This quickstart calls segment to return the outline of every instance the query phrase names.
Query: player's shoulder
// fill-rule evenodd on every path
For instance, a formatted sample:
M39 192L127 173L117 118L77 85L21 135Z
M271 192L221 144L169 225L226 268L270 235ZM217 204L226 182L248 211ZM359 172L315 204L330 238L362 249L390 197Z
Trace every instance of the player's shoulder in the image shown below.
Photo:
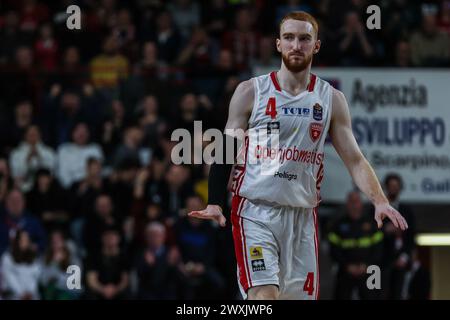
M254 90L254 78L250 78L250 79L240 82L236 88L235 93L243 96L252 96L253 98Z
M345 96L343 92L333 87L332 86L331 92L332 98L332 102L333 106L337 106L344 105L346 104L346 100Z
M250 108L252 106L255 94L255 90L253 80L253 78L240 82L237 86L233 95L231 105L235 105L236 103L241 109L242 105L247 106Z

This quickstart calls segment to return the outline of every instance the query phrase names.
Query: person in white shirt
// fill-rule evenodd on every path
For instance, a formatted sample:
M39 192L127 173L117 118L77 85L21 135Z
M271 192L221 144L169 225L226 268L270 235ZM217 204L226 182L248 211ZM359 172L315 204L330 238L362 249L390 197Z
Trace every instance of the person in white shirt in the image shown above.
M4 253L1 258L0 263L2 291L7 299L18 300L35 300L40 298L39 294L38 285L39 280L42 269L41 262L37 257L35 247L26 231L18 231L14 239L10 250Z
M74 183L84 178L86 174L86 163L89 158L96 158L103 162L103 153L100 146L95 143L89 143L89 138L90 134L87 125L84 123L79 123L73 128L72 137L73 142L69 143L65 143L59 146L57 154L57 176L61 184L65 188L69 188Z
M12 150L9 161L12 173L12 175L16 181L18 181L22 191L25 192L31 190L34 182L34 175L37 170L43 168L50 170L52 172L54 171L56 158L53 149L43 144L40 131L38 127L33 125L26 129L24 140L19 146Z

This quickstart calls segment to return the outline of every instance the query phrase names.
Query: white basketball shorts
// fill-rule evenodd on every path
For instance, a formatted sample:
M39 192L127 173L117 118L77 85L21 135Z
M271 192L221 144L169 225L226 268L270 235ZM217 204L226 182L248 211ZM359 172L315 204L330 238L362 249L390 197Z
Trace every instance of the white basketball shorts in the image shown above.
M318 239L317 212L315 208L306 209L283 206L276 206L258 201L252 201L234 194L232 201L232 211L231 215L233 235L237 264L237 273L240 291L246 300L248 289L256 286L267 285L274 285L278 286L281 299L313 300L318 299L319 293Z

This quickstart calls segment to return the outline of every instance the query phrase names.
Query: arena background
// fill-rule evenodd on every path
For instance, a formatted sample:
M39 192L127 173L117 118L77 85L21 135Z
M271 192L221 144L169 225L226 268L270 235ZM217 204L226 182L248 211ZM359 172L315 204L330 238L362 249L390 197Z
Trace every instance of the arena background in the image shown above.
M186 212L204 207L207 196L208 165L175 165L171 163L171 131L181 127L193 132L194 120L201 120L203 129L224 127L231 95L240 81L278 69L281 60L274 47L279 19L289 11L304 10L318 17L322 44L321 52L314 57L313 72L344 92L349 103L355 135L381 181L389 174L397 174L404 180L400 202L414 220L408 239L385 228L378 261L384 275L378 299L450 299L450 293L450 108L450 1L372 1L356 0L334 1L226 1L90 0L70 1L2 0L0 4L0 245L0 298L10 299L239 299L236 282L234 252L230 224L225 228L186 217ZM331 146L327 144L320 216L320 239L321 299L341 298L334 291L337 280L336 244L329 241L333 225L346 211L347 196L354 188L347 172ZM74 3L81 9L81 30L68 30L66 8ZM381 8L381 29L368 30L366 7L374 4ZM67 287L67 269L71 264L81 268L81 289ZM352 255L364 260L371 252L355 250ZM351 299L365 298L354 291ZM370 215L371 208L366 201L365 212ZM404 245L410 238L415 244Z

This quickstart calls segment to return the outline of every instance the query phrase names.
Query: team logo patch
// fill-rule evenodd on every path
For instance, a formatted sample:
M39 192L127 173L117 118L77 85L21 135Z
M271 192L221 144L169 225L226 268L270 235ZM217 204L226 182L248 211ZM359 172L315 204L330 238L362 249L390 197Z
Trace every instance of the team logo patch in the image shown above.
M313 119L319 121L321 121L323 117L323 108L317 103L316 103L313 108Z
M262 271L266 270L265 264L263 256L262 247L258 246L254 247L250 247L250 256L252 268L253 272L258 271Z
M315 142L319 139L323 129L323 125L320 123L311 123L309 129L310 137L313 142Z

